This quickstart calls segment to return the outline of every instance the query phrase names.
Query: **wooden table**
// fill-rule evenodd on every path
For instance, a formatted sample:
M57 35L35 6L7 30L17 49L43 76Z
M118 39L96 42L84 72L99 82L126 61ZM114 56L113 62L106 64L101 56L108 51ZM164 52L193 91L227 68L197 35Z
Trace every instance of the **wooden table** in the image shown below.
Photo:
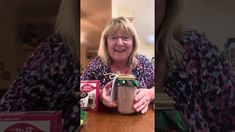
M144 114L140 114L124 115L120 114L115 110L111 110L103 109L96 113L92 112L88 112L88 117L85 125L81 127L80 132L154 132L154 109L153 111L150 107L148 111L148 112Z

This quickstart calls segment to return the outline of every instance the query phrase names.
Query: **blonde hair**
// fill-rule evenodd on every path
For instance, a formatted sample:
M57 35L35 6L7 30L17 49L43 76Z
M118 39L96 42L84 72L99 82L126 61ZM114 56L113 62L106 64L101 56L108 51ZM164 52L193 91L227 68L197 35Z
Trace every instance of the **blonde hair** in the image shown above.
M179 24L178 18L179 18L181 6L182 4L182 0L166 0L166 6L165 15L158 30L157 34L157 38L156 51L157 57L159 60L159 57L166 57L168 65L171 69L172 65L173 67L172 63L180 63L182 59L182 55L184 51L184 49L182 45L180 43L180 39L182 31L181 32L181 27Z
M79 6L78 0L61 0L61 1L58 14L57 16L56 23L55 27L56 33L60 34L60 35L65 41L68 45L68 46L75 57L75 61L77 61L80 59L79 48L80 50L79 39L79 34L80 32L79 27L80 27L79 23L80 19L79 14L79 9L78 4Z
M134 41L133 42L133 50L131 54L130 55L128 63L130 66L137 65L138 63L138 61L136 57L137 55L137 51L139 43L139 41L137 33L135 28L133 25L127 18L123 17L116 17L118 18L114 18L107 24L102 33L99 47L98 52L98 56L100 57L104 64L108 66L109 65L112 63L112 60L108 52L107 43L107 35L109 35L115 33L119 30L123 30L126 32L130 33L133 37Z

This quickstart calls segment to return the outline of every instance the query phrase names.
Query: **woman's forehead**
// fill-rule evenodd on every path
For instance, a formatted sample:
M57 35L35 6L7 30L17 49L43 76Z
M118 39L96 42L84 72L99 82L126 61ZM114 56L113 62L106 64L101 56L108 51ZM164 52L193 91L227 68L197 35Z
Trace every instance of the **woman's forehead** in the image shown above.
M120 27L116 27L110 28L111 29L107 32L110 34L130 34L131 33L129 29L122 27L118 26Z

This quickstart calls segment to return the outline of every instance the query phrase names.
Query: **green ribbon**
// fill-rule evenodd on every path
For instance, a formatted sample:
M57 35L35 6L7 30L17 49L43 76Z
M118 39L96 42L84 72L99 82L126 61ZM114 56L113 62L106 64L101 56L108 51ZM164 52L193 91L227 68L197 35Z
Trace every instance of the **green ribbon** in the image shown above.
M81 126L85 124L87 117L87 112L85 112L85 111L81 109L80 112L80 124Z
M139 87L139 81L135 80L117 80L117 85L120 86L135 87L133 86Z
M188 127L186 122L184 118L182 113L178 111L174 110L157 110L155 116L156 116L155 118L157 119L155 127L156 131L165 131L163 132L170 130L182 131L183 132L188 131Z

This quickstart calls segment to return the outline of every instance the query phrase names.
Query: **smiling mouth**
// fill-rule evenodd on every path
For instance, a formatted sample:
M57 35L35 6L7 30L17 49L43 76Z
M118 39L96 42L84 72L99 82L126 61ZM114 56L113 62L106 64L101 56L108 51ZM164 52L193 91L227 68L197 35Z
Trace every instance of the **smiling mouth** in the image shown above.
M116 49L113 51L118 52L124 52L126 50L124 49Z

